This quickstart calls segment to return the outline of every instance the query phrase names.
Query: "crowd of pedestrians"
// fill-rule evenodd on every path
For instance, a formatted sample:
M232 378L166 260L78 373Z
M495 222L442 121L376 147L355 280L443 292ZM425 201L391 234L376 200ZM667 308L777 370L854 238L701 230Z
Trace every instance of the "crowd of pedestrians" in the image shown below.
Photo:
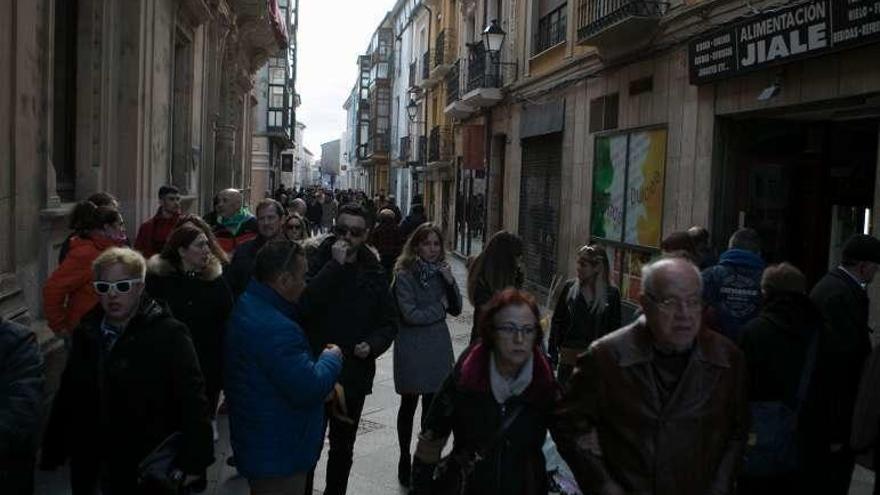
M525 290L523 240L506 230L491 235L483 251L469 262L466 293L475 309L469 347L456 359L446 318L462 314L463 297L450 265L442 230L427 220L418 196L404 219L392 196L320 189L273 191L250 211L240 190L221 190L205 218L183 213L178 189L161 187L158 212L141 226L132 249L115 198L101 193L76 206L58 267L44 285L44 311L51 329L62 337L69 357L43 433L39 435L45 391L42 357L32 333L11 322L0 320L0 490L14 495L32 493L34 468L53 469L68 463L73 495L179 494L205 491L207 468L215 462L216 416L222 408L228 413L233 457L222 459L247 479L252 494L312 494L316 466L327 438L325 494L346 494L360 419L376 373L376 360L393 346L394 387L399 396L397 479L414 494L545 494L561 481L546 469L548 434L583 494L760 494L789 492L846 495L857 457L876 470L880 455L870 456L878 442L880 355L871 351L868 288L880 266L880 239L856 234L842 248L841 261L810 290L805 275L791 263L767 264L761 256L761 239L753 229L738 229L716 259L707 229L696 227L666 236L659 256L641 267L637 312L625 318L621 292L613 283L611 258L602 244L587 244L576 251L575 276L556 289L547 329L535 298Z

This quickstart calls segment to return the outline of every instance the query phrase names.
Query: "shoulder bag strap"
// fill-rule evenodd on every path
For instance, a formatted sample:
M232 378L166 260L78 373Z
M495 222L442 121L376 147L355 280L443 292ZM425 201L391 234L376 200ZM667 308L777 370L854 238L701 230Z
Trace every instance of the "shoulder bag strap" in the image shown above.
M475 463L486 457L505 436L514 422L525 407L521 402L513 407L512 409L493 436L489 443L476 451L474 457Z

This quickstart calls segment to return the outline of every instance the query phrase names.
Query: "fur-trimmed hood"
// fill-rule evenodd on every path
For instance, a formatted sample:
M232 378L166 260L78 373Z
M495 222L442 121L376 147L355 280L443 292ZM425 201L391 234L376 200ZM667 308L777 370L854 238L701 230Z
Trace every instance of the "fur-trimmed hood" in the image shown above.
M147 273L160 277L177 276L183 276L184 274L168 260L158 254L151 257L147 262ZM198 278L207 281L213 281L222 276L223 270L222 265L218 259L210 254L208 265L198 274Z

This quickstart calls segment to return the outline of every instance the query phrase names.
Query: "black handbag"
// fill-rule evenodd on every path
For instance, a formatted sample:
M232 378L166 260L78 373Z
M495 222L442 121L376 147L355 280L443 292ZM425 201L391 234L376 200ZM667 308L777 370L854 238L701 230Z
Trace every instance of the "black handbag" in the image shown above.
M155 450L145 457L138 466L138 484L144 487L149 487L150 493L163 494L176 494L181 493L184 478L181 472L175 469L173 464L181 447L183 434L176 431L160 443Z
M431 492L432 495L462 495L466 494L470 478L479 462L486 458L491 451L503 438L524 407L522 404L518 404L505 419L489 443L481 448L470 451L453 452L440 460L434 470Z

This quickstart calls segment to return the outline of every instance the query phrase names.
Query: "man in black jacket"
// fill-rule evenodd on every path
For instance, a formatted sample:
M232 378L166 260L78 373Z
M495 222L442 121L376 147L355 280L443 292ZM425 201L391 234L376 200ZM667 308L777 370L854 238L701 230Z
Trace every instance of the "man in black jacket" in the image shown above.
M283 227L286 213L282 205L274 199L268 198L261 201L256 208L256 212L258 224L258 237L242 244L235 252L225 277L236 299L244 292L253 273L256 261L257 252L268 242L276 240L283 240Z
M342 349L345 359L339 382L343 386L345 411L351 423L332 416L329 420L329 440L330 444L325 495L340 495L346 492L357 428L366 397L371 393L376 369L375 360L389 348L397 332L397 327L395 306L378 255L365 244L368 234L366 213L360 206L349 204L340 208L333 234L323 241L310 262L310 281L302 300L305 328L316 352L332 341Z
M821 402L827 406L827 415L824 419L825 438L820 439L822 447L815 462L823 474L822 480L829 485L819 492L828 495L846 495L848 491L854 467L854 455L848 446L854 406L864 362L871 350L870 329L868 325L869 303L866 287L873 279L880 265L880 240L867 235L855 235L844 244L841 264L823 277L812 290L810 297L820 309L830 329L821 337L815 379L820 390L828 391Z
M42 355L34 334L28 328L3 319L0 315L0 492L11 495L29 495L33 493L33 474L37 435L43 412L44 388L45 381Z

